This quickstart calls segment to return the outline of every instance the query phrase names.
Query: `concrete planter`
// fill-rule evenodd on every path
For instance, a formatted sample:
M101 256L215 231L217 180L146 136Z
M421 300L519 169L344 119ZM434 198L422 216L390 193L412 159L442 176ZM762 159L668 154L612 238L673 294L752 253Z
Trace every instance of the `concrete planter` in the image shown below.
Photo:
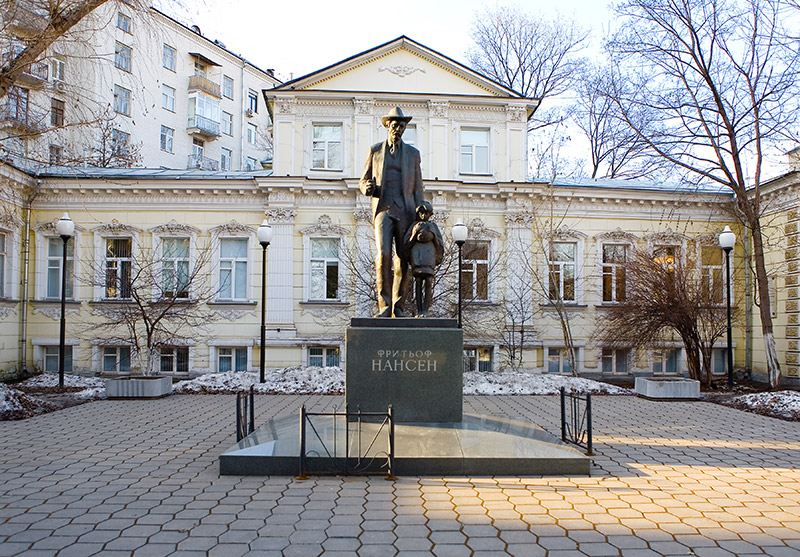
M106 392L109 399L152 398L159 398L171 394L172 390L172 379L169 377L126 377L124 378L114 378L106 380Z
M635 382L635 393L646 398L667 400L682 399L698 399L700 396L700 381L684 378L662 378L636 377Z

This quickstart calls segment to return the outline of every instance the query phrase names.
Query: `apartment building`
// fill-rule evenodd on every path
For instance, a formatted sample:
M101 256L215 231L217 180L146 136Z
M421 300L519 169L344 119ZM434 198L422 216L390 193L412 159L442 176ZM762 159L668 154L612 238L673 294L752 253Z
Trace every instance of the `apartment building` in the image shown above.
M260 93L280 83L269 70L264 71L226 49L224 43L206 38L197 27L187 27L157 10L140 11L123 2L108 2L87 17L68 36L58 40L42 59L30 65L0 107L0 148L4 157L27 169L51 165L199 169L207 171L259 171L270 166L272 155L270 118ZM40 31L46 16L27 3L18 1L16 11L5 16L10 19L1 46L7 56L22 51L26 38Z

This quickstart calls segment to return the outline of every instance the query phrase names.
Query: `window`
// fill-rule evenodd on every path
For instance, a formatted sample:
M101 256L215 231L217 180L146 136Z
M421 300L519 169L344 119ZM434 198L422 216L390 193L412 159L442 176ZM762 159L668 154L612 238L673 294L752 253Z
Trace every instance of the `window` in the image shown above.
M602 294L604 302L621 302L625 300L625 266L627 251L627 245L613 244L606 244L602 246Z
M201 93L196 93L189 97L188 102L189 127L199 127L213 132L219 135L220 109L220 104L218 100Z
M7 95L7 117L18 122L27 123L28 119L28 107L29 93L28 89L12 86Z
M175 89L165 84L162 84L162 108L163 108L171 112L175 112Z
M253 124L247 124L247 142L252 145L256 145L257 135L257 126Z
M125 115L130 116L131 112L130 102L131 100L131 91L117 85L115 85L114 90L113 107L116 112Z
M492 372L492 348L465 348L463 353L464 363L464 372Z
M712 348L711 365L711 370L713 374L723 374L727 373L727 348Z
M165 44L164 43L162 53L162 63L163 67L168 69L174 72L176 68L176 63L177 53L175 49Z
M160 371L163 373L189 373L189 347L162 347L160 350Z
M338 347L309 347L308 352L308 365L316 367L338 367L339 365L340 351Z
M127 33L131 33L131 18L121 12L118 12L117 17L117 22L116 27Z
M311 240L310 281L309 300L335 300L339 298L339 252L340 238L318 238Z
M128 147L130 140L130 134L117 129L112 129L111 134L111 146L113 154L119 156L124 156L127 152Z
M653 375L677 374L680 351L679 349L664 349L662 350L657 350L653 352L653 360L652 369Z
M247 348L225 348L221 347L217 349L218 355L218 372L226 372L231 371L242 372L247 370Z
M51 98L51 126L64 126L64 120L65 102L55 98Z
M488 278L489 256L489 242L477 241L468 241L465 242L462 251L462 269L461 273L462 285L462 297L466 300L488 300Z
M474 174L487 174L489 171L489 129L473 129L465 128L461 130L461 173Z
M219 299L247 299L247 254L248 240L243 238L222 238L220 243Z
M132 258L132 238L105 238L106 255L105 260L105 298L126 299L131 298Z
M547 369L549 373L572 374L568 349L563 347L559 348L548 348L547 350L548 354ZM577 358L573 359L577 362Z
M55 346L44 346L44 370L47 372L59 372L59 346ZM64 372L73 372L73 347L70 345L65 345L64 360Z
M189 282L189 238L171 238L162 238L161 249L162 295L169 298L188 298Z
M221 170L231 170L232 150L225 148L221 148L220 162L220 166Z
M560 301L572 302L576 301L576 258L577 244L570 242L554 242L550 244L549 255L549 294L551 302Z
M415 146L416 142L416 125L408 125L405 130L402 137L402 141L409 145Z
M716 304L722 304L726 286L723 280L724 273L723 268L723 250L717 246L701 246L701 283L703 299Z
M343 158L342 153L342 128L341 124L313 124L312 159L312 168L317 169L324 169L341 170Z
M221 129L222 133L228 135L232 135L232 114L223 111L221 114Z
M193 138L192 149L192 155L198 159L202 159L204 155L204 141L198 138Z
M128 346L104 346L102 349L102 371L112 373L129 372L131 360L131 348Z
M206 73L207 67L203 62L196 58L194 62L194 75L201 77L206 77Z
M61 269L63 258L63 253L64 241L59 237L51 237L47 238L48 245L47 262L46 298L55 299L61 299L61 284L62 280ZM66 282L65 297L69 299L73 298L74 251L74 238L67 245Z
M662 246L664 245L654 247L653 257L653 261L660 264L670 271L674 270L677 259L677 255L679 250L678 246Z
M5 273L6 267L7 254L6 251L6 234L1 232L0 233L0 297L6 297L5 285L6 271Z
M255 171L257 168L258 163L256 159L252 157L247 157L246 162L246 170L251 171Z
M248 90L248 109L254 113L258 113L258 94L252 90Z
M52 81L55 82L64 82L65 72L65 60L58 58L52 58L50 66Z
M115 51L114 66L127 72L131 72L131 63L132 49L128 46L121 43L117 42L115 46Z
M602 348L602 372L608 374L628 374L628 358L630 353L630 349L622 349Z
M61 164L63 160L63 148L60 146L51 144L49 147L49 164L52 166L56 166Z
M172 154L173 150L174 130L171 128L162 125L160 133L160 146L161 150Z
M222 93L224 97L229 99L233 99L233 79L227 75L223 75L222 84Z

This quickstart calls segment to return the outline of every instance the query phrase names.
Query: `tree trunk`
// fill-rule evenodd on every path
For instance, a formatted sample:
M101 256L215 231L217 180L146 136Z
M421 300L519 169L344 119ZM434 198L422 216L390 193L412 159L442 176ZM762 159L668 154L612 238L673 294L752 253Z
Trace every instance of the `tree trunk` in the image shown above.
M762 234L759 220L756 215L749 224L751 228L751 235L753 242L753 260L755 264L756 280L762 332L767 363L767 369L771 388L776 388L780 385L781 373L774 336L774 331L772 319L768 278L765 265Z
M700 357L700 345L699 340L687 337L683 337L683 341L687 356L687 366L690 378L700 381L702 380Z
M712 371L711 367L712 357L712 347L704 347L700 350L702 361L702 367L705 371L703 382L707 388L711 388L712 384Z

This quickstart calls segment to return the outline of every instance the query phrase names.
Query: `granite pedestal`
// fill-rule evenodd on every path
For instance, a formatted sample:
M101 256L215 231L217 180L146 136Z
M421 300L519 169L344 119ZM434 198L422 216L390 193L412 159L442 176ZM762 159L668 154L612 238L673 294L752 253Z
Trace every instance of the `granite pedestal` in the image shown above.
M354 318L346 332L346 400L351 412L359 408L366 412L384 412L392 405L397 422L460 422L462 418L463 368L463 334L455 319L411 318Z

